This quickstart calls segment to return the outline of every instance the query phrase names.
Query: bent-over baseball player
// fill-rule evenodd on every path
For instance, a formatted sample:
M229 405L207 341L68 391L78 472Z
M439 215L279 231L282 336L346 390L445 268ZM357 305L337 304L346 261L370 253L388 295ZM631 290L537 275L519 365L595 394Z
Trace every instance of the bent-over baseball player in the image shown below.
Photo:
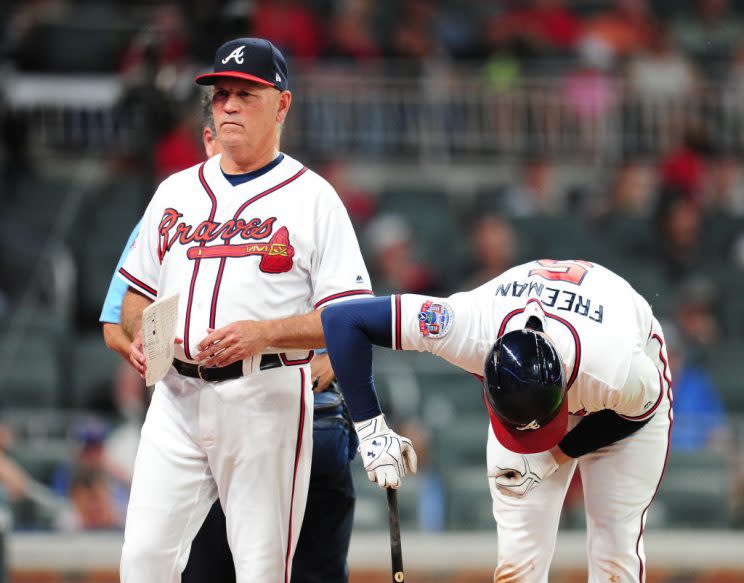
M581 470L588 524L589 582L644 582L646 573L643 534L647 511L661 481L667 456L672 419L672 391L663 333L648 304L625 280L601 266L583 261L539 260L515 267L473 291L458 293L444 299L419 295L399 295L361 300L329 308L322 315L327 348L355 422L379 417L380 411L372 379L372 344L403 350L428 351L483 379L482 393L490 419L487 450L487 467L498 531L498 561L493 581L546 582L555 543L561 507L575 467Z
M268 40L241 38L226 43L217 50L213 73L197 77L197 83L214 86L212 111L222 154L166 179L158 188L143 217L141 230L119 274L130 286L122 304L122 327L131 339L141 334L141 311L155 299L180 292L176 356L171 371L156 385L143 430L134 470L121 564L123 582L177 583L187 559L189 545L218 495L224 508L238 583L290 580L293 555L303 517L310 473L312 407L309 347L324 346L319 310L331 304L372 293L368 276L348 215L330 184L279 150L280 131L291 104L285 59ZM144 372L145 363L139 351L129 353L139 371Z

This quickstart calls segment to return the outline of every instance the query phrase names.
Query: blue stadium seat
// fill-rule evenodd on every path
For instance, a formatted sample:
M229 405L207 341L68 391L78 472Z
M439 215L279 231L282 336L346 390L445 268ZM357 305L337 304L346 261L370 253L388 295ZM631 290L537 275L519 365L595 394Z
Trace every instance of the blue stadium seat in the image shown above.
M718 528L726 526L728 521L729 473L729 461L725 456L706 451L686 454L671 452L663 482L654 505L654 512L661 512L666 525L672 527Z
M492 512L492 503L485 465L470 469L459 468L455 471L448 472L445 483L446 489L447 523L449 529L456 530L491 530L495 532L496 526Z
M78 409L100 409L102 405L113 402L113 387L115 372L121 361L121 357L106 347L101 332L92 332L76 337L74 344L73 371L71 391L72 395L72 407Z
M488 416L484 413L480 415L458 416L455 422L449 425L436 428L432 433L433 437L433 456L435 464L444 471L449 472L464 466L486 468L486 449L489 427Z
M0 344L0 352L11 356L9 362L0 373L0 401L6 408L49 408L59 404L62 384L62 365L57 340L45 332L29 331L19 337L5 336Z

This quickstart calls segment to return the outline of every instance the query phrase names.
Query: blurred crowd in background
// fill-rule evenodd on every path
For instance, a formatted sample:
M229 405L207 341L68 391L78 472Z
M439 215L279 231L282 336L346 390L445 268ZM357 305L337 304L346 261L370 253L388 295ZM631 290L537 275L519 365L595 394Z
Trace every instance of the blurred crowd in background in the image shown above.
M521 261L542 257L588 259L615 269L644 294L665 323L675 384L673 451L695 468L695 452L705 452L705 471L721 481L720 489L699 497L701 525L744 525L744 463L740 458L744 401L744 5L728 0L375 0L192 0L183 2L26 0L0 6L0 71L8 82L0 92L0 203L0 318L4 360L0 358L1 445L0 474L17 528L106 529L122 527L131 465L148 396L138 376L104 349L96 319L118 255L159 179L201 161L202 95L192 87L193 74L208 66L219 43L237 36L268 37L290 58L290 85L298 102L288 121L286 152L306 162L334 185L350 212L378 295L394 291L445 295L480 285ZM452 527L444 465L436 450L441 414L424 414L427 386L420 385L420 404L391 407L423 450L416 524L429 531ZM25 93L13 94L14 81L30 83L49 75L85 100L93 94L79 79L107 78L120 89L114 102L93 111L71 108L60 90L58 110L53 92L34 107L24 107ZM83 182L69 170L92 162L94 179ZM452 390L469 392L479 408L478 388L465 378ZM60 366L48 371L40 362L46 355ZM474 446L482 458L485 440L478 434ZM66 261L72 265L71 277L58 269ZM59 297L71 288L73 297L64 305ZM438 132L423 131L433 119Z

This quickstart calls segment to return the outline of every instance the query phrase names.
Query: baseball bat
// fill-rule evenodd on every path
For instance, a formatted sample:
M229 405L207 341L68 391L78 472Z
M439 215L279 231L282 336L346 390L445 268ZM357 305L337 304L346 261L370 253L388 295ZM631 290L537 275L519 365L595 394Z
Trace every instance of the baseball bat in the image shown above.
M400 523L397 496L397 490L391 488L387 488L387 499L389 514L390 546L391 546L392 577L393 583L403 583L405 578L403 568Z

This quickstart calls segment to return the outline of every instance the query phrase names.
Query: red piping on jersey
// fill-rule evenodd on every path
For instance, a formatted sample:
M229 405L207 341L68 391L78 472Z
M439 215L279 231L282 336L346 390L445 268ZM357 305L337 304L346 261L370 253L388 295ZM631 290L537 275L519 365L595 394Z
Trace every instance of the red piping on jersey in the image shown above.
M285 559L285 568L284 583L288 583L290 557L292 546L292 519L297 472L300 456L304 426L305 406L304 392L305 378L305 369L300 369L301 380L300 391L300 408L298 428L292 484L290 506L287 547Z
M659 373L659 378L660 392L656 402L652 408L645 412L639 415L635 416L631 416L619 415L621 417L628 420L633 421L641 421L651 416L655 411L661 402L663 398L664 392L664 387L662 375L663 374Z
M326 297L315 303L314 306L315 309L328 302L341 298L357 295L374 295L372 290L368 289L361 289L359 290L351 290L337 293Z
M640 529L636 544L636 554L639 560L639 582L644 583L645 566L640 554L640 542L643 535L645 524L645 517L651 504L658 493L660 487L665 473L669 458L673 420L673 404L672 381L667 375L668 371L668 364L663 354L664 341L657 333L652 335L660 344L659 355L660 359L663 363L663 368L662 375L667 384L667 395L669 402L669 406L668 415L669 425L667 433L667 447L663 469L652 498L641 514Z
M245 208L254 202L267 195L274 192L279 189L284 187L298 178L306 172L307 168L303 166L296 174L280 183L256 195L245 202L241 206L235 214L233 219L237 219L241 213L245 210Z
M398 350L402 350L401 341L401 297L398 293L393 297L395 297L395 321L394 340L393 349Z
M286 357L286 353L279 353L280 359L285 366L292 366L308 364L312 359L314 355L314 351L310 349L308 356L303 359L292 360Z
M571 388L577 377L579 370L582 352L580 338L575 328L565 319L547 312L543 308L541 302L535 299L530 299L523 308L515 310L506 315L500 327L497 338L500 338L504 333L505 328L510 319L514 316L524 312L529 304L533 302L537 303L543 313L549 318L558 321L568 328L574 339L576 353L574 366L571 374L567 382L567 392Z
M200 258L194 259L194 266L190 285L185 318L184 331L184 349L185 355L188 359L192 359L189 346L189 339L190 321L194 290L200 263ZM200 165L198 172L199 179L202 185L210 199L211 203L211 210L208 221L213 221L216 211L217 205L217 201L213 192L206 182L203 172L206 161ZM198 246L204 247L207 241L202 241Z
M220 261L216 280L213 292L211 306L210 310L209 327L215 329L216 308L219 291L226 261L226 257L222 257Z
M131 283L142 290L146 292L154 297L157 297L157 291L132 275L123 268L119 268L119 273L124 277Z
M263 197L285 186L298 178L307 171L307 167L302 167L296 174L280 183L254 196L242 204L236 212L233 218L236 221L240 215L249 205ZM210 328L215 328L217 302L226 261L227 257L223 257L220 262L218 272L213 291L210 311L209 324ZM207 190L209 188L205 180L202 183ZM226 241L226 245L230 245L230 241Z

